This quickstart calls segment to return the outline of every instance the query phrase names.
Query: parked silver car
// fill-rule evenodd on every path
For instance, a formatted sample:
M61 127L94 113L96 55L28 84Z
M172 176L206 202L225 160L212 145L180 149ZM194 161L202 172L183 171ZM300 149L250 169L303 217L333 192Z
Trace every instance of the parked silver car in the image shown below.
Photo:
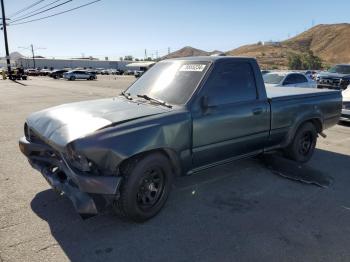
M65 79L73 81L77 79L95 80L96 79L96 75L90 72L81 70L74 70L67 72L63 74L63 76Z
M316 82L311 79L310 78L305 76L304 74L296 72L281 71L277 71L275 72L271 72L263 75L264 82L266 86L273 86L294 87L316 88Z

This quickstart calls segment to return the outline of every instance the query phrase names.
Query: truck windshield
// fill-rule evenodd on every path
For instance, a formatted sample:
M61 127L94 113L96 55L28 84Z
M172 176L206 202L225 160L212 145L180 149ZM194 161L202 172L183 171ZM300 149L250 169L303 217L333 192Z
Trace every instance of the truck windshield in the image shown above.
M279 84L282 80L284 77L283 75L272 73L267 73L269 74L264 74L263 77L264 83L269 84Z
M331 73L335 73L346 74L350 74L350 65L337 65L333 67L331 67L328 71Z
M132 97L143 96L147 96L166 102L170 104L179 105L185 104L189 99L209 67L209 62L195 61L167 61L159 62L150 69L125 91L126 94Z

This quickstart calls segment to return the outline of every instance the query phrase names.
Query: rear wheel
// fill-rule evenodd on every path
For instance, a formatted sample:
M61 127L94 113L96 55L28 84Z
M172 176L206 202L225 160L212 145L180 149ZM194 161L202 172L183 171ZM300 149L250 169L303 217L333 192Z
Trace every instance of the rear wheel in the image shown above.
M290 145L286 148L285 152L288 157L293 160L303 163L309 161L312 156L313 155L317 140L317 131L315 127L312 123L308 122L304 124L297 130L297 131Z
M120 190L120 197L116 202L114 206L116 213L133 221L138 222L143 222L155 216L161 209L164 205L168 197L171 187L173 177L173 173L169 161L166 156L160 153L154 153L145 156L139 159L133 160L128 164L124 171L124 180Z

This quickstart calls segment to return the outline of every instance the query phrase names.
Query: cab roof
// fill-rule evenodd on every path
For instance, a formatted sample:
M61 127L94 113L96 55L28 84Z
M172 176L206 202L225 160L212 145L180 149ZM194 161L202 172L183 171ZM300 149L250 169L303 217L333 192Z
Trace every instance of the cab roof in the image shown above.
M186 57L174 58L163 60L164 61L179 61L177 60L186 61L205 61L212 62L228 60L236 60L243 61L241 60L252 61L256 61L255 58L249 57L228 56L193 56L191 57Z

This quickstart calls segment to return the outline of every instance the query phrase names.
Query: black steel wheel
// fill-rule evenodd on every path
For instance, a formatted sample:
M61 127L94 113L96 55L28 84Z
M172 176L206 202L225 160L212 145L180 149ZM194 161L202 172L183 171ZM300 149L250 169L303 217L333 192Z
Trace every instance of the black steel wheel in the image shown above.
M157 167L153 168L145 171L145 177L141 180L137 195L137 203L140 209L145 210L151 209L155 205L159 202L164 192L165 180L165 176L162 169Z
M317 140L317 131L315 127L311 122L306 122L308 123L303 124L297 131L290 145L286 148L285 152L287 156L293 160L303 163L309 161L312 156L313 155Z
M153 217L158 214L164 205L169 195L174 174L168 158L164 154L156 152L157 153L151 153L141 157L130 160L123 167L123 173L124 179L120 189L120 197L115 202L114 209L118 215L136 222L143 222Z
M307 155L310 151L312 149L313 139L312 133L311 131L307 131L300 137L299 144L299 154L303 155Z

